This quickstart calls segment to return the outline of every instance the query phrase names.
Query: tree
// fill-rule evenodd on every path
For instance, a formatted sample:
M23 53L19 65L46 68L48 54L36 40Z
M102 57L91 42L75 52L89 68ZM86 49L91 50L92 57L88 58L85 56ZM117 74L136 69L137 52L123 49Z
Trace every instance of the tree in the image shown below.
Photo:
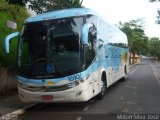
M156 23L159 24L160 24L160 10L157 10L157 18ZM160 2L160 0L148 0L151 2Z
M83 0L26 0L26 4L28 2L30 3L29 8L33 10L38 14L46 11L58 10L58 9L73 8L82 7L82 4Z
M25 6L25 1L23 0L6 0L6 2L8 2L10 4L16 4L21 6Z
M24 22L25 19L29 17L29 16L28 12L27 12L25 7L21 7L16 5L11 5L6 2L6 0L0 0L0 64L5 67L10 68L16 68L16 61L17 47L18 39L14 38L14 39L10 44L11 54L5 54L3 48L4 50L4 40L6 36L10 33L10 29L7 28L9 27L6 27L6 21L9 20L13 21L17 23L17 29L11 31L13 32L20 31ZM18 8L19 10L19 11L17 10Z
M143 54L143 55L147 54L148 46L148 38L145 34L143 28L144 30L143 26L143 22L144 23L142 19L138 19L136 20L132 20L129 22L122 23L120 22L119 28L126 34L128 39L129 51L133 53L133 60L135 57L136 52L138 54ZM131 59L130 62L131 64Z
M156 37L154 37L150 39L149 42L149 51L151 56L158 58L159 61L160 59L160 49L159 51L160 47L160 39Z
M160 2L160 0L150 0L150 2Z

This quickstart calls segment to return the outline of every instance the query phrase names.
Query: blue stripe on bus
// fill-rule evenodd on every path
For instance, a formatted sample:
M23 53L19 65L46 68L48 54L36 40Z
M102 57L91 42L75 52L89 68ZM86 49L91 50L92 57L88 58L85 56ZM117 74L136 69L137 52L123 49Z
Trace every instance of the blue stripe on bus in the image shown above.
M62 78L52 79L45 79L44 82L46 85L48 81L53 82L56 84L60 82L65 80L69 81L67 82L74 81L82 79L87 76L92 74L92 73L97 71L99 68L103 68L107 70L110 66L112 67L114 71L118 71L118 67L120 67L121 66L123 61L122 56L124 52L128 53L128 50L124 48L121 48L109 45L106 45L106 47L104 46L102 47L97 56L97 58L93 64L89 66L90 67L86 70L80 73L78 73L68 76ZM42 85L42 79L38 80L33 79L29 79L18 76L17 79L19 82L24 83L28 83L26 84L30 83L36 85ZM100 60L97 59L100 58Z

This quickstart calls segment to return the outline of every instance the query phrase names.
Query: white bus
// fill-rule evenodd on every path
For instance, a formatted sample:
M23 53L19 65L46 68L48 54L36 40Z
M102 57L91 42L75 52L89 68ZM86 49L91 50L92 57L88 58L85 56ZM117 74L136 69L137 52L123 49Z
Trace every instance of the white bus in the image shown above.
M6 37L5 42L5 47L6 53L9 53L9 43L11 39L16 36L19 36L18 50L17 59L18 73L17 78L19 95L21 102L76 102L87 101L94 97L103 98L106 88L110 86L121 78L124 79L128 71L128 43L126 35L116 27L93 11L87 8L76 8L72 9L69 9L54 11L46 13L31 17L24 21L24 25L21 32L12 33Z

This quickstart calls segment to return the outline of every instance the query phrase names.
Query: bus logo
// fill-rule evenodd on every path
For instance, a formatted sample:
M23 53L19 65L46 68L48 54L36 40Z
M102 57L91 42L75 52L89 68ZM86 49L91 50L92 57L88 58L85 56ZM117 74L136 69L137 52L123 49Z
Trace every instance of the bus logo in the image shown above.
M68 77L69 81L81 80L81 74L80 73L78 74L72 75Z

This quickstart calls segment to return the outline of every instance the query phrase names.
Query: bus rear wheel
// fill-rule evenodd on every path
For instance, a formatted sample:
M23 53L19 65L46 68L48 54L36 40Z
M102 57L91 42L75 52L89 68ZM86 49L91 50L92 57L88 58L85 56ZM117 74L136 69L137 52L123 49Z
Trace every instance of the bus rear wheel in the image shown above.
M101 92L95 97L99 100L100 100L104 98L104 95L106 91L107 86L106 81L106 75L104 74L102 74L101 81L100 85L101 83Z

